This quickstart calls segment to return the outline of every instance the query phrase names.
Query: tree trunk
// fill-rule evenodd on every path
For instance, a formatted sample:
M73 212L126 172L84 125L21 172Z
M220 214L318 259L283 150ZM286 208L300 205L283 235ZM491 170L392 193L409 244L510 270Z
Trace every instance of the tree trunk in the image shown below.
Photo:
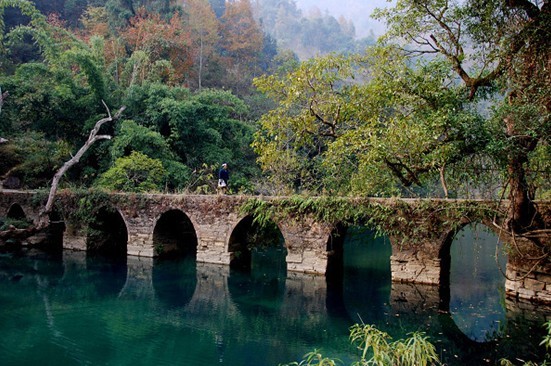
M59 182L67 170L78 162L83 155L89 148L95 142L102 139L110 139L111 135L98 135L99 130L104 123L116 120L120 117L125 108L123 105L115 115L116 116L111 116L110 109L104 104L107 111L108 117L102 119L97 121L88 138L84 144L72 158L63 164L63 165L55 174L52 180L52 184L46 205L40 212L37 224L35 226L25 229L18 229L12 228L6 231L0 232L0 240L14 239L19 240L23 240L44 230L49 227L49 215L52 211Z
M52 180L52 184L46 205L40 214L39 221L37 227L40 229L49 225L49 215L51 212L53 207L55 196L59 182L67 170L74 165L79 162L80 159L89 148L97 141L103 139L111 139L111 135L98 135L99 130L104 123L118 119L126 107L121 107L114 117L112 117L109 108L104 104L107 111L108 117L102 119L96 122L95 126L91 131L87 141L84 144L72 158L63 164L63 166L57 171Z
M521 136L517 133L515 119L512 115L505 119L506 130L508 138L513 141L513 146L509 152L509 159L507 168L508 172L509 199L510 201L509 211L505 223L505 228L514 233L523 233L532 229L537 229L542 223L536 207L529 194L529 189L526 178L525 164L528 163L528 154L536 148L537 144L537 139L527 136Z
M507 229L516 233L521 233L528 230L532 227L539 221L537 215L537 210L528 193L528 187L526 181L525 170L522 162L520 158L516 158L510 160L508 168L509 178L508 184L510 189L509 194L510 205L506 225Z
M443 164L440 168L439 170L440 174L440 179L445 198L448 199L449 194L447 185L445 177L445 164Z

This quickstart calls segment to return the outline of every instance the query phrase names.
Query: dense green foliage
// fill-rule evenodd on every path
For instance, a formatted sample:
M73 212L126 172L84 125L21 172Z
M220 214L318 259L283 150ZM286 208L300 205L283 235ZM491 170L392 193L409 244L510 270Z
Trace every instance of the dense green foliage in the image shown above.
M329 15L305 19L292 2L280 5L294 10L274 18L270 2L258 2L253 5L247 0L229 3L203 0L188 0L179 5L169 1L107 0L49 1L1 0L0 7L0 87L10 95L2 103L0 135L11 142L1 148L4 156L0 172L4 178L13 177L22 187L33 188L46 186L56 170L85 139L94 123L105 115L104 100L110 108L127 107L122 120L115 125L106 125L101 132L114 136L112 142L103 142L92 147L79 165L69 172L69 181L81 185L128 189L125 185L106 183L105 179L116 171L115 165L135 151L163 163L163 178L154 184L156 190L180 191L184 190L213 191L212 181L221 162L229 162L232 174L230 190L252 192L267 187L254 188L260 174L251 145L256 121L272 104L251 86L253 77L269 70L283 70L297 64L297 55L281 48L281 39L300 33L306 35L307 28L317 28L318 40L328 44L295 44L298 50L309 46L310 52L341 50L353 51L353 25L337 21ZM295 26L283 30L275 25L292 22Z
M350 328L350 339L360 352L360 358L351 365L356 366L363 366L367 365L382 366L390 365L401 366L413 365L418 366L437 365L441 364L434 345L430 341L422 332L413 332L405 339L393 341L389 334L378 329L374 325L356 324ZM290 366L334 366L344 364L340 360L324 356L320 351L315 350L306 354L301 362L293 362L285 365ZM539 345L546 347L546 356L541 365L548 365L550 356L549 351L551 344L551 322L546 322L544 325L547 330L547 334ZM500 359L500 366L511 366L515 364L507 359ZM524 362L524 366L538 366L538 362Z
M125 185L106 183L105 178L120 170L121 159L137 152L162 163L163 177L152 185L156 190L173 191L200 189L204 192L212 189L197 173L204 177L205 166L211 167L207 179L214 181L217 168L222 162L229 162L232 170L232 190L252 189L251 182L259 173L250 144L254 128L252 116L263 113L263 102L251 88L251 73L259 67L260 59L252 47L260 49L261 45L245 45L233 56L219 57L224 48L216 39L204 38L217 48L208 56L219 60L209 64L218 67L218 71L203 69L202 74L203 88L187 88L196 76L194 61L195 30L181 12L165 6L169 2L126 2L108 1L103 8L101 2L80 2L79 18L69 23L78 25L79 29L69 28L62 18L76 15L38 2L38 10L28 0L1 0L0 5L0 54L0 86L10 94L3 102L0 136L10 141L2 147L3 156L1 170L3 178L12 177L27 189L46 186L56 170L84 141L96 121L105 116L104 100L110 108L127 107L123 117L117 124L103 127L101 133L114 136L112 142L105 141L92 147L83 158L81 164L70 171L69 180L81 185L128 189ZM241 65L239 73L232 75L240 81L232 85L219 70L242 61L248 55L247 67ZM253 111L242 99L256 100ZM237 10L254 21L246 8ZM47 17L37 10L58 13ZM263 41L260 28L250 28L256 32ZM217 76L209 83L209 76L213 71ZM214 37L221 37L214 24ZM162 44L157 42L160 37L167 41ZM207 61L205 52L201 62ZM118 22L111 18L116 14ZM204 88L209 84L215 88Z
M153 191L160 191L166 174L162 162L156 159L152 159L143 154L134 151L129 156L119 158L115 161L114 165L101 176L97 183L99 187L111 190L134 192L139 193Z
M263 169L275 181L280 193L299 192L364 195L422 195L499 197L506 191L513 204L510 227L524 230L535 221L520 222L519 218L537 216L530 199L548 197L551 169L549 151L551 131L549 101L551 83L549 70L550 7L526 2L525 6L491 1L482 13L476 1L454 4L438 1L399 1L395 7L377 14L389 22L390 29L378 47L372 48L364 55L338 56L332 55L310 60L288 73L263 76L255 80L255 86L276 102L276 107L262 117L260 130L255 137L254 146Z
M254 81L261 90L278 101L278 107L261 118L261 129L256 136L254 146L260 156L259 160L263 167L284 189L343 194L376 195L399 194L413 185L420 187L432 184L440 169L456 167L463 160L477 154L482 157L487 155L485 149L489 133L480 114L467 100L459 87L445 84L452 78L448 65L443 61L420 62L411 67L407 58L396 49L379 48L362 57L329 56L305 62L293 72L283 76L265 76ZM453 187L457 192L460 188L460 181ZM363 79L355 79L359 74Z
M186 0L181 7L167 1L60 1L53 3L19 0L1 0L0 86L10 94L3 102L0 135L11 141L2 147L6 157L0 168L4 177L16 176L26 188L48 185L48 177L85 139L92 125L105 114L102 99L111 108L128 107L118 124L104 126L102 132L114 138L93 146L68 178L78 185L111 187L104 178L121 160L136 152L162 163L162 179L155 183L155 190L213 192L216 172L222 162L230 163L231 191L270 194L314 194L380 196L504 197L507 192L516 204L511 216L528 218L516 227L538 222L527 200L549 197L549 76L544 66L548 59L548 7L538 5L519 7L490 1L487 12L480 12L474 1L446 7L439 1L399 1L396 6L377 14L389 22L389 31L380 44L364 53L354 39L354 26L345 20L317 13L304 17L292 1L270 2ZM298 62L309 55L309 47L322 54L336 49L343 52ZM34 151L24 142L26 138L37 142ZM314 28L317 38L308 37Z

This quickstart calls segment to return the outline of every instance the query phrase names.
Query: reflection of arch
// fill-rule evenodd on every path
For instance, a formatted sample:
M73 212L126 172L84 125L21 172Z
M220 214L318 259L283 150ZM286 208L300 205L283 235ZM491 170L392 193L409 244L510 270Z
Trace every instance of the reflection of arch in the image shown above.
M95 211L95 215L89 226L87 238L87 251L92 254L97 254L106 255L115 258L125 258L127 249L128 233L126 224L121 214L115 208L104 206Z
M228 288L232 300L241 311L245 312L270 314L276 312L280 307L283 301L285 290L285 276L277 275L266 275L254 271L251 273L240 271L232 270L228 279Z
M505 278L497 266L505 268L506 261L505 256L499 256L500 250L496 251L501 244L497 235L484 226L482 227L476 224L466 225L456 232L451 243L446 243L449 257L449 267L441 269L446 271L446 277L449 282L443 284L440 289L440 310L450 313L456 327L467 337L474 341L485 340L489 337L494 338L502 331L495 326L503 324L506 318L506 310L503 303L505 288ZM485 314L483 318L477 317L480 313Z
M159 257L196 257L198 241L194 225L188 216L180 210L173 209L163 213L159 218L156 223L153 234L153 242L156 252Z
M247 271L251 270L253 254L250 248L255 248L259 250L263 248L274 248L280 250L283 257L287 254L284 248L284 241L283 236L278 226L274 223L270 222L261 227L261 226L255 223L252 216L245 216L234 228L230 236L228 243L228 251L230 254L230 267L233 269L238 269Z
M446 235L439 252L440 266L440 301L439 310L446 312L450 311L450 280L452 259L451 254L452 243L456 240L457 235L466 228L470 226L476 226L481 225L487 229L489 233L493 233L492 228L483 223L463 222L453 230L452 230Z
M254 222L252 216L246 216L235 226L230 236L228 244L228 250L231 254L230 266L231 270L228 279L228 287L233 302L243 311L247 311L271 313L278 309L283 301L285 289L285 283L287 275L286 260L287 251L284 245L283 236L278 226L272 222L262 227Z
M499 340L494 340L486 342L477 342L472 340L461 331L453 319L450 314L446 314L440 313L438 317L443 333L460 351L456 353L460 356L459 362L466 365L470 364L474 365L479 364L482 358L486 359L491 358L487 364L496 364L501 357L497 345Z
M89 294L92 298L97 296L102 297L116 297L124 287L127 279L127 275L128 271L127 267L126 256L122 257L92 256L86 256L87 284L84 288L90 286L91 291Z
M154 263L152 276L156 297L165 304L171 307L178 308L182 308L190 302L195 292L197 284L196 262L194 258L189 257L182 260L170 260L156 259Z
M333 231L328 241L328 266L326 278L327 284L327 299L326 303L329 314L333 317L348 319L352 322L367 321L374 321L387 311L386 307L389 302L390 295L391 275L390 264L391 246L387 237L377 237L373 231L364 226L358 226L346 227L339 224Z
M344 274L344 241L347 231L347 227L339 223L331 233L326 243L327 259L326 279L327 287L327 292L326 305L329 314L335 317L343 317L348 318L348 314L344 302L343 284Z
M6 217L9 218L17 220L21 220L27 218L23 209L19 204L15 203L9 207Z
M339 223L331 233L326 244L326 248L328 259L327 263L326 276L328 284L336 282L342 282L343 270L343 251L344 241L347 231L347 227Z

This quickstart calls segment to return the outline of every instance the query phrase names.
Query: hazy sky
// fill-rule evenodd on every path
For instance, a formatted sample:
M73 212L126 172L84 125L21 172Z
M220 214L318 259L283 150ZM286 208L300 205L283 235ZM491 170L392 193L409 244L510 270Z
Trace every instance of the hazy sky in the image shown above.
M374 9L378 7L385 7L390 6L394 3L384 0L296 0L297 6L303 11L303 15L307 15L312 9L317 8L323 12L327 11L331 15L337 18L341 15L348 19L352 20L356 28L356 33L358 37L368 36L370 28L377 35L384 33L385 28L385 24L374 20L370 16Z

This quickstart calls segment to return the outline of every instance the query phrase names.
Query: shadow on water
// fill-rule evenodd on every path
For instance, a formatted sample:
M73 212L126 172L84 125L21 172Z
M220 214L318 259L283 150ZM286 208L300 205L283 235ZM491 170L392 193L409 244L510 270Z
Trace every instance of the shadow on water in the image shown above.
M46 252L41 250L20 248L16 251L0 253L0 281L4 281L15 284L22 282L28 281L39 284L45 289L56 286L63 277L65 272L62 260L62 255L57 252Z

